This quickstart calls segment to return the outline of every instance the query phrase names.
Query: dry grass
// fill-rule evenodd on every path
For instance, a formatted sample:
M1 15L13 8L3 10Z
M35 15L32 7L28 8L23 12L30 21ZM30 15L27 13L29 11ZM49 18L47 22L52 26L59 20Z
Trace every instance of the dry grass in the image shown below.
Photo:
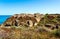
M7 27L0 27L0 39L59 39L52 34L50 33L52 32L48 32L44 29L40 27L30 27L32 28L28 27L22 27L24 26L20 27L16 27L14 26L9 28Z

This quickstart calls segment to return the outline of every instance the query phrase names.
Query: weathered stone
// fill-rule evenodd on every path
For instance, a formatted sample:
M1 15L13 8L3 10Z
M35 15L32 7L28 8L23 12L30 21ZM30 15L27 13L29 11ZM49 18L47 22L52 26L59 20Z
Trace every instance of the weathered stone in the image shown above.
M41 19L43 15L39 14L16 14L12 16L6 20L3 24L5 26L15 26L26 25L31 26L29 27L37 25Z

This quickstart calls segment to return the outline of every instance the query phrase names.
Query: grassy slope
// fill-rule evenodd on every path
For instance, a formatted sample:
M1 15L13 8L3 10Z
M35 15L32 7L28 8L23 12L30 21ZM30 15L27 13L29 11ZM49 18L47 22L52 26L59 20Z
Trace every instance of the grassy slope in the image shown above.
M44 24L50 23L50 24L53 23L53 24L57 24L58 22L60 23L58 20L56 20L56 18L52 19L51 21L49 18L47 18L47 15L44 18L45 18L40 21L40 23L37 26L33 26L33 27L25 27L25 26L21 26L21 27L15 27L15 26L13 26L8 28L8 27L0 27L0 39L60 39L60 29L57 29L57 30L50 32L48 31L42 27ZM58 18L57 18L58 19Z
M37 27L33 27L29 28L25 27L9 27L11 28L1 27L0 30L0 38L3 39L58 39L60 37L54 36L56 35L51 33L53 32L48 32L44 29L39 26Z

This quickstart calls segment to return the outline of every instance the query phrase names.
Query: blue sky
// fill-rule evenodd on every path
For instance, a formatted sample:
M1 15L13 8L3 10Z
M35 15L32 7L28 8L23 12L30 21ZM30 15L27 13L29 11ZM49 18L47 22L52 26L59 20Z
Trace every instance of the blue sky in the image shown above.
M60 0L0 0L0 15L9 15L22 13L38 13L36 12L43 14L50 13L54 14L55 13L59 13L60 15Z

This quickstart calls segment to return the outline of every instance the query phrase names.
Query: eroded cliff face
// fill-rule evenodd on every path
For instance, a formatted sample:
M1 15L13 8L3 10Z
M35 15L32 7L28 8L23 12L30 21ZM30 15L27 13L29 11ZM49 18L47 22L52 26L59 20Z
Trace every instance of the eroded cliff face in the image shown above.
M49 31L56 30L54 29L59 29L60 27L60 15L52 14L48 14L44 15L40 14L16 14L12 16L5 21L2 25L3 26L25 26L29 27L36 26L36 24L38 28L38 26L43 28Z
M22 26L20 25L26 26L30 26L31 27L37 25L40 21L43 16L42 14L16 14L12 16L5 21L2 25L5 26Z

